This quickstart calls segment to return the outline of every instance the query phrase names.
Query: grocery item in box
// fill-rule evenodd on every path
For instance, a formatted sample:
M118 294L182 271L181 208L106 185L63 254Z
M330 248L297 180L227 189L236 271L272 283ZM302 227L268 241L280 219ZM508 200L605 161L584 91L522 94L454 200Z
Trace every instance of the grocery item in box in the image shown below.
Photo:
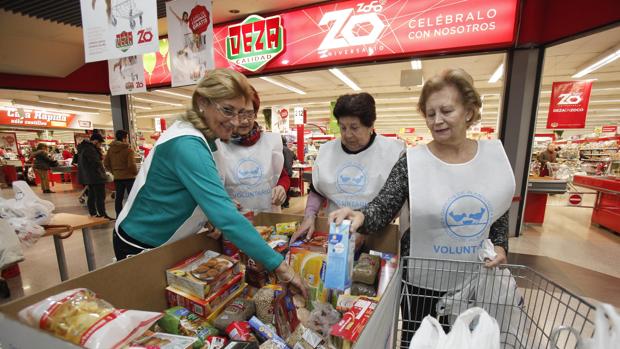
M235 275L239 273L239 266L238 261L230 257L211 251L206 251L195 255L179 263L166 271L166 275L168 286L172 286L204 299L208 297L212 291L218 289L224 285Z
M182 307L173 307L165 311L164 317L159 320L158 324L162 331L172 334L194 337L198 339L194 345L194 348L201 348L204 344L205 339L211 336L219 335L219 331L197 315Z
M276 330L278 335L283 338L287 338L296 328L299 324L299 320L297 316L295 304L294 303L292 294L287 290L276 297L274 307L274 317Z
M255 228L264 240L266 241L269 239L273 232L273 228L268 226L255 226Z
M194 313L202 317L207 317L233 294L241 288L243 281L243 274L239 273L223 286L216 292L212 294L206 299L202 299L183 291L170 286L166 288L166 295L169 307L178 306L182 306L190 310Z
M287 345L277 341L270 339L260 345L259 349L290 349Z
M257 341L256 337L253 334L250 325L247 321L235 321L230 323L226 330L227 334L231 340L248 341Z
M376 295L376 287L373 285L368 285L364 283L360 283L354 282L351 287L351 295L360 296L375 297Z
M266 341L271 340L275 342L274 344L281 348L286 348L287 346L285 341L274 331L264 323L257 318L253 317L249 320L249 324L252 330L258 335L261 340Z
M283 290L282 286L278 285L266 285L257 291L252 298L255 304L256 310L256 315L258 319L265 323L270 324L274 324L274 305L276 297L280 294Z
M332 326L331 333L334 336L340 337L347 341L356 342L359 336L365 327L378 303L371 300L363 298L356 301L352 308L344 314L341 320L336 324Z
M330 223L330 230L328 242L328 249L325 279L325 288L334 289L343 291L351 286L351 277L353 265L355 242L355 238L349 231L351 222L345 219L340 225L336 225L334 222Z
M255 303L251 300L241 298L237 298L230 302L218 317L213 322L214 326L224 332L230 324L235 321L246 321L255 314Z
M346 294L342 294L338 296L336 308L339 312L343 313L351 309L356 301L362 296Z
M372 255L366 253L362 253L359 259L355 264L353 268L352 275L352 282L356 282L363 283L369 285L374 285L376 281L379 271L381 264L381 260L380 256Z
M158 333L149 331L131 342L127 348L132 349L188 349L192 348L197 339L191 337L174 335L165 333Z
M97 297L92 291L82 288L66 291L47 298L20 311L18 315L21 320L29 325L49 332L58 337L87 348L97 348L120 347L141 335L162 316L162 313L117 309L107 302Z
M290 244L291 247L297 247L314 252L327 253L328 238L328 234L324 232L314 232L312 238L308 240L298 240Z
M222 253L227 256L231 257L235 259L239 259L239 255L240 251L238 247L235 245L229 240L225 238L222 238Z
M205 346L201 349L220 349L224 348L224 347L228 341L229 340L225 337L221 336L209 336L205 342Z
M388 286L391 279L398 269L398 256L393 254L374 251L370 251L370 255L377 255L381 257L381 266L379 276L379 280L377 288L377 296L379 297L383 295Z
M257 342L252 341L252 342L235 341L231 341L222 349L259 349L259 346Z
M325 347L322 344L324 341L320 335L314 331L306 327L301 323L296 329L289 337L286 342L289 347L297 349L321 349Z
M289 263L293 270L298 273L307 286L308 296L306 306L310 309L312 309L312 301L316 300L322 302L327 302L329 289L328 291L324 286L324 281L327 255L321 253L313 252L304 249L296 248L291 248L289 256Z
M341 317L340 313L334 309L332 305L328 303L321 303L314 301L314 308L310 314L307 323L304 323L307 327L315 331L325 338L328 337L331 331L331 327L339 321Z
M275 233L279 235L285 235L290 236L297 231L298 222L294 221L296 222L277 223L275 226Z

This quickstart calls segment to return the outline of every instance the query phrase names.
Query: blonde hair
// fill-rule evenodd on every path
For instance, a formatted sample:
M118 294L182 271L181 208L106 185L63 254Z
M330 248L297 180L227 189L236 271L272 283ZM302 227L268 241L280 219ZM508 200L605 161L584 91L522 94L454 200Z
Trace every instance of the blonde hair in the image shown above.
M472 117L466 121L468 127L480 120L481 116L480 110L482 103L480 95L474 86L473 77L464 70L459 68L448 69L426 81L422 89L418 104L418 110L422 115L426 117L426 104L430 95L442 89L447 86L452 86L456 88L459 93L461 101L465 109L472 112Z
M199 81L193 94L191 107L187 109L183 119L189 122L208 139L214 139L215 136L213 132L207 125L204 114L199 104L201 98L206 99L207 103L210 104L216 101L224 99L230 99L242 96L245 101L251 101L254 92L247 78L242 74L234 70L223 68L208 71L203 79Z

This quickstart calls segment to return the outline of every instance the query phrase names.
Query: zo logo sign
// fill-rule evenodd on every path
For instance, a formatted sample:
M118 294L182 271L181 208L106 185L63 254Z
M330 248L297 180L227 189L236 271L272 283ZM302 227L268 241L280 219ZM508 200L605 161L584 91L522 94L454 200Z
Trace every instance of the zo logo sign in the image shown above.
M326 36L321 43L317 50L328 50L354 46L374 44L382 33L386 25L378 14L382 9L382 5L377 1L373 1L368 4L358 2L356 11L352 8L329 12L324 14L319 23L319 26L329 26L329 30Z
M576 92L571 93L564 93L559 95L559 100L556 105L574 105L579 104L582 102L583 98L582 99L582 94L578 92Z

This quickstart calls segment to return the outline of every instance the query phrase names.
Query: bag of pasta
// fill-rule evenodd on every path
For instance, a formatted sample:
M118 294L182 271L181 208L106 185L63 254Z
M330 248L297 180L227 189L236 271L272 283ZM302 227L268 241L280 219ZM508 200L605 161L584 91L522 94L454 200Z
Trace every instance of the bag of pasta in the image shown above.
M19 318L30 326L37 327L52 333L56 336L84 347L94 349L118 347L128 343L132 340L141 335L163 315L161 313L131 310L117 309L105 301L96 297L94 293L87 289L81 288L66 291L43 300L26 308L19 312Z

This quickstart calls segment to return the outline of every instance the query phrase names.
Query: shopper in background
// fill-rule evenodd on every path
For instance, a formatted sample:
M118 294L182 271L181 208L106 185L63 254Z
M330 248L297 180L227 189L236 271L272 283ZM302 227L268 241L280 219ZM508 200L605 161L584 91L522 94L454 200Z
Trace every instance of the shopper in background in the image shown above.
M386 181L391 169L405 149L403 141L388 138L375 133L374 128L376 117L375 101L369 93L359 93L340 96L337 100L333 112L340 128L341 138L326 143L321 146L312 171L312 183L305 210L305 217L299 229L292 237L291 242L306 235L309 239L314 232L317 213L326 200L328 201L328 213L342 207L362 208L375 197Z
M468 261L478 261L478 248L486 238L490 238L498 256L485 264L488 268L507 262L508 242L508 214L515 188L514 175L500 140L478 141L466 138L466 130L480 119L481 100L470 75L461 69L450 69L424 82L417 109L424 117L433 139L429 144L409 148L406 156L401 157L391 171L386 183L377 196L365 207L358 211L346 208L333 212L328 219L340 224L344 218L352 220L351 230L365 234L378 231L390 223L405 202L409 199L411 228L410 233L404 235L401 242L401 256ZM413 270L413 264L403 276L409 284L408 294L419 296L406 304L401 304L405 324L413 325L403 331L403 341L408 341L424 316L430 314L436 317L435 305L448 289L454 288L459 278L449 272L451 266L446 266L441 278L433 278L433 265Z
M98 133L94 133L89 140L83 140L78 146L77 162L78 168L78 178L80 183L87 186L88 191L87 206L90 215L94 217L101 217L113 220L107 214L105 204L105 184L108 180L103 164L103 156L101 146L104 142L103 136Z
M44 193L55 193L50 190L49 181L49 172L50 168L58 166L58 162L51 157L48 152L48 146L44 143L38 143L36 150L32 155L33 161L33 168L39 177L41 184L41 188Z
M281 206L285 201L290 184L290 177L284 168L283 146L280 135L268 132L262 132L256 120L258 111L260 107L260 98L252 86L252 110L248 110L246 114L239 115L239 122L234 131L230 142L216 141L218 150L213 154L225 187L230 197L240 205L242 210L250 210L258 212L279 212Z
M559 149L559 147L552 143L550 143L545 151L543 151L539 154L537 158L540 164L540 168L539 175L541 177L549 176L550 174L549 167L548 163L555 163L557 158L557 152Z
M62 154L63 161L64 160L72 159L74 155L73 149L67 146L63 149Z
M140 170L128 200L117 220L113 241L116 258L120 260L148 249L178 240L199 232L208 220L229 240L255 260L261 263L269 270L273 270L282 282L290 283L306 294L302 281L284 261L282 256L271 249L248 220L240 214L221 182L212 153L215 149L215 140L229 141L239 120L253 113L252 102L253 92L247 78L239 72L227 69L216 69L208 72L198 84L192 96L192 105L181 120L174 123L158 140Z
M295 153L288 147L287 140L286 136L282 136L283 151L284 161L284 168L289 177L292 178L293 174L293 164L296 159ZM282 208L289 208L289 196L287 191L286 199L282 205ZM298 180L302 180L301 178ZM290 185L289 188L290 190Z
M135 155L129 144L128 132L124 130L117 130L115 134L115 140L110 145L104 160L104 167L113 174L116 193L115 194L115 207L117 218L122 208L124 196L126 191L128 196L132 188L137 172L137 168L135 160Z

